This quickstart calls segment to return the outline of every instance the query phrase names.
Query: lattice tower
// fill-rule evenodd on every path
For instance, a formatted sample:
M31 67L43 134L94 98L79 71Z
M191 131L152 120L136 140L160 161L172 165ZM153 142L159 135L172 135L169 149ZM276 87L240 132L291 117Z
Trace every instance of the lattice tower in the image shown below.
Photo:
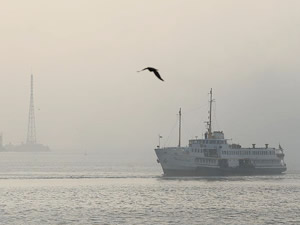
M27 144L36 144L36 131L35 122L34 105L33 88L33 75L31 75L31 80L30 97L29 115L28 120L28 125L27 140Z

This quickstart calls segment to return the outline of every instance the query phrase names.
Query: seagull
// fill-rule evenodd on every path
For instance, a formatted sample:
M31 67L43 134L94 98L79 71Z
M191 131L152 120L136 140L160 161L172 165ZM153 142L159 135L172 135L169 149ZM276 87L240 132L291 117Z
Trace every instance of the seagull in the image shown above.
M164 81L161 77L157 69L156 69L152 67L147 67L139 71L136 72L140 72L146 70L147 70L154 73L158 79L161 79L159 80Z

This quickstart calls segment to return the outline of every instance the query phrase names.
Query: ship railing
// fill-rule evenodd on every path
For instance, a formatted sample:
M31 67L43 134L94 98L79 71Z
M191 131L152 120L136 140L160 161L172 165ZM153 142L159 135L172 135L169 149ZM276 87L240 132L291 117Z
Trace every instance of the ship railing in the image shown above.
M157 147L157 149L172 150L170 149L177 150L186 150L187 147Z

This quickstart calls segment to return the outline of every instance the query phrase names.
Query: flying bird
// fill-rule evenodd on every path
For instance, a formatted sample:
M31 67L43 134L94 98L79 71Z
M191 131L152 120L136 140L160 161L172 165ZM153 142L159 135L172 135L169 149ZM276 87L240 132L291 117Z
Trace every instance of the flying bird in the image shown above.
M161 80L162 81L164 81L160 75L157 69L156 69L152 67L147 67L143 69L140 71L136 71L138 72L145 71L143 70L148 70L149 72L153 72L157 78Z

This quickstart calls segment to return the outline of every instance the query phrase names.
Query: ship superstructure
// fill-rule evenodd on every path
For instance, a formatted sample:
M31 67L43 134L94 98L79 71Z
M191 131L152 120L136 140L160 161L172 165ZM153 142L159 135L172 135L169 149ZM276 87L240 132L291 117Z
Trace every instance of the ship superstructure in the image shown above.
M161 164L164 174L170 176L196 176L219 175L243 175L266 174L279 174L286 171L286 165L284 161L284 154L280 144L278 149L270 147L267 143L264 147L257 147L254 143L251 148L243 148L241 145L237 144L228 143L228 139L225 139L223 131L212 131L212 92L212 88L210 92L209 119L207 123L207 131L205 134L204 139L190 139L188 147L181 147L180 142L181 125L179 121L179 145L176 147L158 147L155 151L158 158L158 162ZM181 117L181 111L180 109L179 118Z

